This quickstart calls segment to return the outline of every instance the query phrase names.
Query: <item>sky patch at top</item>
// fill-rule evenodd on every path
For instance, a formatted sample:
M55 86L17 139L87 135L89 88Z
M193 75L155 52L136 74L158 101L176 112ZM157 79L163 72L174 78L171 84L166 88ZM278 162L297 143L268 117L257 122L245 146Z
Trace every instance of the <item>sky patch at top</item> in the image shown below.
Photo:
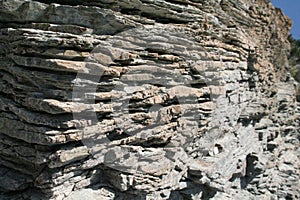
M293 20L293 26L291 32L292 36L296 39L300 39L300 0L271 0L271 1L275 7L280 8L282 9L285 14L286 15Z

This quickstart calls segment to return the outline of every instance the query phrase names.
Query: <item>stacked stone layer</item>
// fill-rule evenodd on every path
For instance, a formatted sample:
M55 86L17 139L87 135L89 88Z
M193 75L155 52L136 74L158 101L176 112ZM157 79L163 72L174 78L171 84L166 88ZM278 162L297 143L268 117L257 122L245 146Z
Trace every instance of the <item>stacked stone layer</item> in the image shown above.
M253 3L249 0L200 1L192 0L147 0L119 1L103 0L81 1L58 0L54 1L13 0L0 2L0 164L0 199L81 199L85 197L96 199L250 199L262 198L279 199L299 199L299 123L296 106L294 80L287 74L289 46L287 38L291 22L280 10L274 8L268 0Z

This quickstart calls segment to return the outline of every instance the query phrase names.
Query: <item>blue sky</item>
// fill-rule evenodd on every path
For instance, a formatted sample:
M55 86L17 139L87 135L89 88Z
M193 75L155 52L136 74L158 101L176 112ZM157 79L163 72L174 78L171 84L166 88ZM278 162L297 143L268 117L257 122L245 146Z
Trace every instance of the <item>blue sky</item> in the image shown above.
M293 26L291 32L294 38L296 39L300 39L300 0L271 0L271 1L275 7L281 8L286 15L290 17L293 21Z

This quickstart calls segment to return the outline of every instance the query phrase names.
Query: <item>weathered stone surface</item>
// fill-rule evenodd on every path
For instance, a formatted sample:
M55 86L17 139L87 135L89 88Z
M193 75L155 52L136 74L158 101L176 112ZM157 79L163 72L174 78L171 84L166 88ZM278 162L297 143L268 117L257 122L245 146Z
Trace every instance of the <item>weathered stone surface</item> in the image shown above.
M299 120L295 95L295 82L287 72L289 44L287 38L291 22L280 10L274 8L268 0L256 1L245 0L199 1L179 0L175 1L155 0L112 1L108 0L75 1L67 0L46 1L28 0L0 1L0 199L65 199L69 200L84 199L226 199L300 199L299 130Z

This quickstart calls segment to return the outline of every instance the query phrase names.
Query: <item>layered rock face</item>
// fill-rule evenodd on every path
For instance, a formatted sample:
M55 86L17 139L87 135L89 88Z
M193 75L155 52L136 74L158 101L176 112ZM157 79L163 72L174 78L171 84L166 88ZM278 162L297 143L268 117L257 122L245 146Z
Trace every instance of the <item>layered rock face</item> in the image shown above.
M295 98L294 80L287 74L289 46L287 39L291 22L280 10L274 8L268 0L255 1L247 0L209 0L205 1L187 0L141 0L123 1L99 0L83 1L59 0L53 1L11 0L0 2L0 93L0 193L0 199L177 199L299 199L299 123Z

